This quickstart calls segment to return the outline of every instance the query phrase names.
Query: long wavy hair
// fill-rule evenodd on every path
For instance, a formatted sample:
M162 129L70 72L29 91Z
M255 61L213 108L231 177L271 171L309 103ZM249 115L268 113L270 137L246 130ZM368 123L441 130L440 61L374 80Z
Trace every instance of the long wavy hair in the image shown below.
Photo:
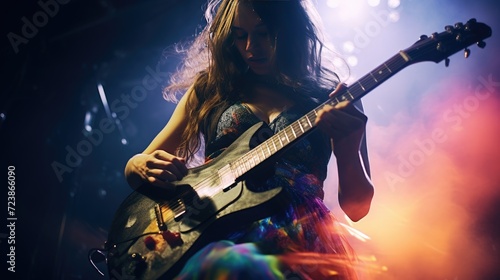
M207 24L194 40L186 46L177 48L176 51L184 56L179 68L171 77L170 84L163 90L164 98L174 102L178 101L178 97L187 91L194 91L188 97L186 106L190 117L187 126L182 136L183 140L177 152L181 156L191 159L200 148L203 141L211 141L215 135L218 118L226 108L236 101L241 99L240 87L250 71L235 46L231 27L237 6L241 3L249 4L269 29L269 38L273 48L272 59L276 67L273 83L289 89L294 94L291 98L297 100L302 98L323 99L327 97L325 91L330 90L338 84L339 78L333 68L333 63L325 50L329 50L324 39L318 14L310 0L264 1L260 0L209 0L205 14Z

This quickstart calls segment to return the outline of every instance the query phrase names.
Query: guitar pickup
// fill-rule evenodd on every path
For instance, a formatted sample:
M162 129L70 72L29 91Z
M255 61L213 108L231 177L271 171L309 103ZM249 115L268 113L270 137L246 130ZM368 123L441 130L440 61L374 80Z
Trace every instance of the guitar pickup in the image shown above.
M165 223L164 222L163 216L160 205L159 204L155 204L154 209L156 220L158 227L160 231L164 231L167 230L167 227Z
M174 216L174 220L177 222L182 219L186 211L186 208L182 200L180 199L177 200L177 206L176 204L175 209L171 209L173 210L175 214Z
M218 175L220 182L220 186L224 187L221 191L226 192L232 189L235 185L236 178L232 171L231 166L228 164L218 170Z

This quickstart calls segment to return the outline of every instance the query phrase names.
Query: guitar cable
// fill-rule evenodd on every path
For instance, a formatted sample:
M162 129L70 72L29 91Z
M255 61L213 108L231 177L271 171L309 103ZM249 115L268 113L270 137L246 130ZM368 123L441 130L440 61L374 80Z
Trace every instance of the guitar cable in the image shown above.
M101 276L105 276L105 275L97 265L98 264L103 262L108 263L108 257L107 257L109 250L110 252L109 246L114 247L121 244L128 242L133 242L125 249L127 250L140 238L144 236L156 234L161 234L161 232L147 232L149 233L144 233L135 237L127 239L111 245L107 245L105 242L104 248L91 248L88 253L88 260L93 267Z

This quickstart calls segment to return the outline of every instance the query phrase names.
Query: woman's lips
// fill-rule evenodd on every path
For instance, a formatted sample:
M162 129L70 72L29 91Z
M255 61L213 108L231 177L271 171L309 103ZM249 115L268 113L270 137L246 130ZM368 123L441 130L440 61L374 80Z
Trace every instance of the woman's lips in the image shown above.
M249 58L248 61L249 64L257 66L261 66L267 63L267 58Z

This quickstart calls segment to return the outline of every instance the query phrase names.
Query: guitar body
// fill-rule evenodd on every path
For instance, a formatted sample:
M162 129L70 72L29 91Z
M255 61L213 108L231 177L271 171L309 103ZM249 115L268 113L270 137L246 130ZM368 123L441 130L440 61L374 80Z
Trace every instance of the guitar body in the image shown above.
M277 206L276 201L281 191L281 187L259 192L255 192L248 188L246 182L227 173L228 164L250 150L250 144L265 126L263 123L258 123L244 133L218 157L205 165L188 170L188 175L176 183L175 194L162 193L150 186L143 186L126 198L117 211L113 220L106 245L108 251L108 267L110 278L123 279L171 279L179 272L188 258L208 243L223 238L224 233L236 228L235 226L242 225L270 215Z
M439 62L464 48L469 55L467 47L475 43L481 48L485 46L484 39L491 36L491 27L472 19L466 23L447 26L442 33L434 33L429 37L424 35L411 47L401 51L350 86L330 97L327 101L275 134L267 132L263 123L256 124L245 132L217 158L201 167L190 169L184 179L176 183L175 191L165 193L153 187L143 186L133 193L121 204L112 223L106 247L108 251L108 267L111 279L171 279L177 275L187 259L209 242L224 238L224 233L238 226L263 218L280 209L279 198L283 193L280 188L263 191L255 191L248 187L247 178L253 180L267 170L259 168L257 173L254 168L312 130L315 126L317 111L327 105L334 106L343 101L353 102L359 99L404 68L417 62L428 61ZM264 141L258 141L266 135L273 135Z

